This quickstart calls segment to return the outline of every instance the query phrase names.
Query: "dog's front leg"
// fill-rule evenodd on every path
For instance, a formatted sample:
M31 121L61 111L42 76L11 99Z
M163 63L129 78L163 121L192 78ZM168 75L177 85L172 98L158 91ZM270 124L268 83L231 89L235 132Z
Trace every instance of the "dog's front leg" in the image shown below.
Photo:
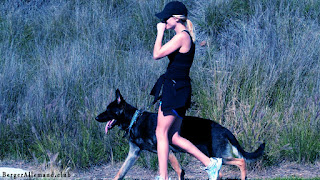
M114 178L114 180L119 180L123 179L126 174L130 168L134 165L135 161L138 159L140 152L141 151L139 147L133 143L129 141L129 152L127 157L124 163L120 169L117 174Z

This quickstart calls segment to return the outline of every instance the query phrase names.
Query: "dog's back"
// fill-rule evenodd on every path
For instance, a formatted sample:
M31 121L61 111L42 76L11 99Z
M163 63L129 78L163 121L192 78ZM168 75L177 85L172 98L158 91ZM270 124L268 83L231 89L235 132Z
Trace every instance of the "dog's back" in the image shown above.
M190 116L186 116L183 120L180 133L182 137L186 138L190 141L196 146L205 154L210 157L225 157L226 149L228 145L228 139L227 139L225 134L227 130L227 129L212 120L195 117Z
M195 117L190 116L186 116L183 121L181 128L180 135L184 137L190 141L200 149L205 154L210 157L215 157L228 158L232 157L232 153L238 157L243 158L249 161L253 161L262 156L265 147L264 143L260 145L258 149L254 152L250 153L244 151L235 137L228 129L213 121L212 120Z

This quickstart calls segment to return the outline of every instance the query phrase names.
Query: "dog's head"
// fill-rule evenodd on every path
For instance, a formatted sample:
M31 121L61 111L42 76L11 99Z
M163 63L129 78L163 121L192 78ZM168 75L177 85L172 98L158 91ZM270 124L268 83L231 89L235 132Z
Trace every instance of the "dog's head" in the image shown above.
M107 134L107 131L117 125L122 129L124 128L122 123L124 123L121 121L124 121L124 110L126 103L123 98L118 89L117 89L115 94L116 98L115 100L108 105L106 110L102 113L98 115L95 119L96 120L99 122L107 122L107 123L105 130Z

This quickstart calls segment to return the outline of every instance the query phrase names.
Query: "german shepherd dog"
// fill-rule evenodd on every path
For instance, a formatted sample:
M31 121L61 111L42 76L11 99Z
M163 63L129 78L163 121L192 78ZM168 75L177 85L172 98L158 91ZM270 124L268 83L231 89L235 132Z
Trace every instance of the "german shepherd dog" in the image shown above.
M180 135L190 141L204 153L209 157L219 157L223 159L223 164L238 166L241 172L241 178L242 180L246 179L246 161L253 161L263 155L265 143L262 143L257 150L251 153L245 152L235 137L228 129L213 121L212 120L189 116L186 116L183 120L180 131ZM134 114L137 109L126 102L123 98L118 89L117 88L115 100L108 105L106 111L98 115L95 119L100 122L107 122L106 131L118 125L121 130L127 131L129 138L129 153L124 163L114 179L123 179L129 169L133 166L141 151L141 150L145 150L156 153L157 149L157 144L155 132L157 124L157 113L143 112L138 118L129 133L128 130L129 125ZM179 180L184 179L184 172L174 154L170 151L169 158L171 165L178 175ZM170 144L170 150L174 152L183 152L183 150Z

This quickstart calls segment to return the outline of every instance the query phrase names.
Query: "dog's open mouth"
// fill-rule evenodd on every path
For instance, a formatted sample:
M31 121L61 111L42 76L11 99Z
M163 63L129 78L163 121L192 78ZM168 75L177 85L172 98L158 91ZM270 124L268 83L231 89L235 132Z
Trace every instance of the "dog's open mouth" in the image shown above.
M115 119L108 121L105 128L105 132L107 135L108 130L112 128L114 123L117 121L113 120Z

